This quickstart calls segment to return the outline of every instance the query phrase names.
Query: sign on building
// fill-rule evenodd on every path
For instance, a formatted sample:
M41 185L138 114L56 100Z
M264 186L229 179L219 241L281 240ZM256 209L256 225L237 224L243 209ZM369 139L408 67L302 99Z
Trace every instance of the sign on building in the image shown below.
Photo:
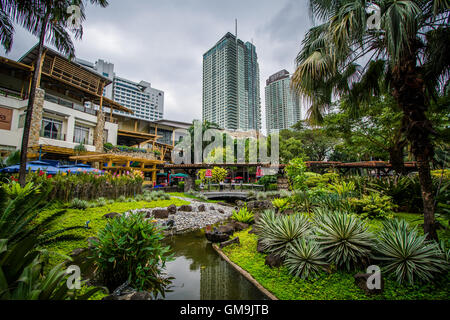
M13 111L10 109L0 107L0 129L5 130L11 130L11 126Z

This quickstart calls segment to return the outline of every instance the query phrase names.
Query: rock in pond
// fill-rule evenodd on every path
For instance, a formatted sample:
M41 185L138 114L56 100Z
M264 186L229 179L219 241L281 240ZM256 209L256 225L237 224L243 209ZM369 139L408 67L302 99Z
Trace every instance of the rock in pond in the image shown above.
M229 235L224 233L221 233L216 231L212 232L211 231L207 231L206 230L205 235L208 241L215 243L219 243L227 241L229 239Z

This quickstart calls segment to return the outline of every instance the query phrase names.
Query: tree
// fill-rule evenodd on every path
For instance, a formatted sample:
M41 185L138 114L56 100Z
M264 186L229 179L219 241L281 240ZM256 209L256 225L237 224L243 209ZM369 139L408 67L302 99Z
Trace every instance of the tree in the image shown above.
M74 21L70 19L73 12L68 13L68 8L73 5L80 7L80 19L82 22L85 18L85 5L83 0L11 0L1 2L0 13L0 41L5 49L8 51L12 48L14 30L13 23L14 22L22 26L34 35L38 37L39 41L38 46L38 53L35 62L28 103L21 146L21 160L19 174L19 181L22 186L25 186L28 144L33 108L41 70L41 62L45 40L49 42L59 51L67 55L71 58L74 57L75 51L71 38L67 30L73 28L69 23ZM91 4L96 4L106 8L108 4L107 0L89 0ZM82 28L73 29L76 39L81 39L83 34Z
M437 239L432 182L430 171L430 161L433 157L434 150L430 137L434 132L431 123L426 115L431 99L438 93L448 89L449 81L450 56L448 54L450 47L450 18L449 1L427 1L423 0L407 1L382 0L376 1L346 0L342 1L310 0L310 8L314 17L325 22L309 30L303 41L303 47L297 58L297 69L293 77L292 86L298 93L308 97L311 103L308 116L317 122L323 119L322 115L335 97L357 89L359 98L376 95L381 91L379 81L381 72L388 76L391 92L403 113L402 128L411 146L411 150L417 162L424 206L424 230L428 238ZM377 4L380 24L374 27L368 24L366 8ZM374 59L383 62L378 64L379 68L368 68L369 63L362 67L357 64L362 57L370 62Z

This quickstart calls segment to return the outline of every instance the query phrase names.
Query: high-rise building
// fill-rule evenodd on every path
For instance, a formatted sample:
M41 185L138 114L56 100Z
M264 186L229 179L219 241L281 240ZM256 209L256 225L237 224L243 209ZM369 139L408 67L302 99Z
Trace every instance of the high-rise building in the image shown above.
M215 46L206 52L203 56L203 103L202 107L203 115L203 120L215 123L221 127L228 130L238 130L245 131L252 130L261 131L261 106L259 76L259 68L255 46L249 42L244 43L231 33L227 33Z
M301 102L298 95L291 91L290 85L291 77L287 70L282 70L272 75L266 82L265 93L266 121L267 131L270 135L270 133L284 129L288 129L290 128L301 120Z
M104 92L104 96L113 100L130 109L135 113L131 114L127 114L124 112L118 111L114 111L115 114L121 114L128 117L151 121L155 121L163 119L164 109L164 92L160 90L151 87L151 84L145 81L142 81L138 83L116 76L114 69L114 64L105 61L100 59L95 64L81 59L76 59L76 62L84 66L95 70L96 72L112 81L112 85L105 87Z

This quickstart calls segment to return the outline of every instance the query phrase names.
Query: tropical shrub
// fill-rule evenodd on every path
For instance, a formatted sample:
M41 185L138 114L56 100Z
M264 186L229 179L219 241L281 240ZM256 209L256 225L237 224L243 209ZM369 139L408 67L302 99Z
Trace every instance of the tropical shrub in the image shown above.
M284 263L291 275L305 279L311 278L315 276L327 266L326 257L321 248L314 240L302 238L296 240L289 246Z
M70 204L70 208L76 209L83 210L87 209L91 207L91 205L88 201L84 200L81 200L77 198L74 198Z
M448 271L449 265L439 244L434 241L428 241L425 235L420 235L415 228L411 229L405 221L396 219L385 222L382 231L380 232L376 243L377 259L383 262L383 269L387 272L391 272L395 275L398 282L402 283L406 282L412 284L417 280L426 282L434 280L438 274Z
M305 180L306 181L307 180L306 171L306 166L302 158L296 158L292 160L291 160L285 169L286 174L289 179L291 186L292 190L301 190L306 188Z
M245 207L244 207L239 210L240 211L233 210L232 216L231 218L236 221L248 224L252 224L254 221L254 214Z
M228 175L228 171L226 169L218 167L214 167L211 171L212 175L212 180L217 183L223 182L227 176Z
M390 197L395 204L402 207L406 209L410 209L410 202L414 199L421 201L421 193L415 194L417 190L414 186L414 179L407 177L401 177L395 176L393 177L386 177L378 179L370 179L368 182L368 193L372 193L375 191L382 194L382 195Z
M63 265L58 265L53 268L45 275L43 271L46 258L41 252L35 249L37 239L33 237L29 237L15 244L11 244L5 239L0 241L0 300L62 300L73 299L86 300L102 288L94 288L90 290L82 296L78 296L76 288L68 289L67 280L68 275Z
M169 247L161 245L164 237L163 228L145 220L145 216L139 212L125 216L119 217L108 222L105 228L100 231L98 235L98 240L94 244L94 260L100 272L101 279L108 288L114 289L128 280L132 286L138 290L146 290L152 292L155 296L159 293L164 297L167 287L171 283L171 278L166 277L163 272L166 263L171 257L169 254Z
M352 208L355 213L359 214L362 219L389 219L393 218L394 212L397 206L393 204L391 198L388 196L383 196L379 194L372 194L370 195L365 195L360 199L353 198L349 200L350 204Z
M263 185L265 188L265 190L268 190L269 186L269 185L278 183L277 182L277 176L275 175L267 175L262 177L258 180L258 184L261 185Z
M321 214L316 210L315 222L316 226L316 239L327 257L329 262L335 265L339 268L343 268L349 270L357 266L368 262L371 254L371 248L374 240L372 234L368 231L368 227L362 220L355 216L348 214L337 212L326 212Z
M205 195L200 192L192 190L189 190L186 194L199 199L203 201L207 201L208 199Z
M289 206L293 208L294 210L295 211L300 212L304 212L309 214L313 211L314 205L313 200L310 193L306 191L299 190L295 190L297 191L293 192L292 196L288 198L289 200Z
M178 181L178 189L183 191L184 190L185 182L184 181L180 181L179 183Z
M348 198L346 196L342 196L336 193L314 193L313 200L312 200L317 207L321 207L330 211L352 212L352 208Z
M272 203L276 209L277 208L281 212L288 208L289 203L289 199L287 198L277 198L273 200Z
M333 184L329 184L328 187L331 191L336 193L341 197L346 197L355 193L356 186L355 186L354 182L349 181L351 182L339 181L341 182L336 182Z
M270 253L283 257L285 256L289 244L296 240L306 236L310 233L311 225L307 217L303 215L299 214L280 216L275 215L275 211L269 210L262 214L256 225L256 230L261 239L261 242L264 250Z

